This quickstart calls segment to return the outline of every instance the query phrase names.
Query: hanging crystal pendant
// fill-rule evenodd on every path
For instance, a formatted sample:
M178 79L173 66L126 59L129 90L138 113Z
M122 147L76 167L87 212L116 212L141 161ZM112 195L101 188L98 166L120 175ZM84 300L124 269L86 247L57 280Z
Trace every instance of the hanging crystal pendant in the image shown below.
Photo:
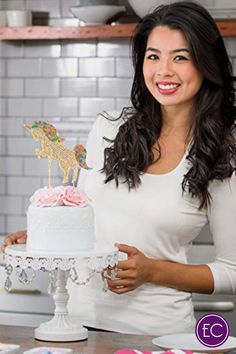
M13 267L11 265L7 265L6 264L5 269L7 276L4 286L4 289L8 292L10 292L12 287L12 283L10 279L10 276L13 270Z
M55 289L52 281L50 279L47 291L49 295L54 295L55 291Z
M26 271L23 269L18 276L18 279L21 283L26 284L29 282L29 281Z
M48 288L47 290L48 294L53 295L55 294L56 286L56 274L54 269L53 271L49 272L49 283Z
M69 276L73 282L76 282L78 279L78 274L74 266L73 268L71 268Z
M10 292L12 288L12 283L9 276L7 276L4 286L4 289L8 292Z
M27 270L27 271L23 269L17 269L18 275L18 279L21 283L25 285L31 283L35 277L35 273L34 270L30 269ZM27 272L28 270L28 274Z
M108 290L108 285L107 280L105 277L103 280L103 286L102 291L106 293Z

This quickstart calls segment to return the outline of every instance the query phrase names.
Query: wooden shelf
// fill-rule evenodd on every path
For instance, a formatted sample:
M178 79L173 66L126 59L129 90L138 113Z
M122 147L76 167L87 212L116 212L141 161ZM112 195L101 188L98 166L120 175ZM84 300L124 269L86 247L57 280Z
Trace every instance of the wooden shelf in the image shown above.
M132 23L131 24L111 25L100 25L69 27L57 27L41 26L19 27L0 27L0 40L45 40L68 39L88 39L101 38L124 37L130 37L132 34L136 24Z
M0 27L0 40L46 40L69 39L84 39L107 38L128 38L132 36L136 23L131 23L129 24L107 25L72 27L59 27L41 26L19 27ZM217 20L216 23L219 28L221 33L224 37L231 36L236 36L236 19L231 19L229 20Z

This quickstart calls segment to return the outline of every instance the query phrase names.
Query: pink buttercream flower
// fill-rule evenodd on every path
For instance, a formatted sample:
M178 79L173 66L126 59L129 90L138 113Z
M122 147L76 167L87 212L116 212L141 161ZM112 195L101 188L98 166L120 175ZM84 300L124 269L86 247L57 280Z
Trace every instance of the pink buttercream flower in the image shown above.
M44 207L63 206L76 206L83 207L89 204L89 200L86 195L84 191L78 188L71 186L58 186L54 188L47 188L49 187L42 188L36 191L30 200L33 205Z
M64 188L64 193L62 197L63 203L63 205L68 206L78 206L83 207L89 204L89 200L86 195L84 191L78 188L72 186L68 186Z
M63 190L58 188L52 188L44 187L46 188L42 188L36 191L32 197L31 196L30 200L33 205L45 207L48 206L62 206L63 204L62 198L63 192Z

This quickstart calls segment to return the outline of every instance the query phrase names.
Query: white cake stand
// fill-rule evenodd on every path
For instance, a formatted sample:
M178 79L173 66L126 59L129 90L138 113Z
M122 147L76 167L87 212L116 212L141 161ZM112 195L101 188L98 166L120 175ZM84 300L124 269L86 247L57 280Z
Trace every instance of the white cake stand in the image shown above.
M4 256L5 260L7 277L5 285L6 289L10 289L11 285L10 275L15 267L18 271L18 276L20 281L24 283L28 283L33 279L34 275L29 278L26 271L29 269L33 271L38 270L43 270L51 272L55 275L55 291L53 296L55 304L54 316L50 321L42 323L39 327L35 329L35 339L46 341L65 342L76 341L87 339L88 335L88 330L81 325L72 321L68 314L67 306L69 295L66 286L69 276L77 285L86 284L94 274L100 272L105 268L109 267L114 268L118 261L118 250L114 248L99 250L101 249L95 249L88 252L70 253L61 254L41 252L31 252L26 249L26 245L19 244L6 247ZM76 271L81 265L85 265L90 269L90 274L83 282L78 282ZM74 270L74 275L70 274L72 269Z

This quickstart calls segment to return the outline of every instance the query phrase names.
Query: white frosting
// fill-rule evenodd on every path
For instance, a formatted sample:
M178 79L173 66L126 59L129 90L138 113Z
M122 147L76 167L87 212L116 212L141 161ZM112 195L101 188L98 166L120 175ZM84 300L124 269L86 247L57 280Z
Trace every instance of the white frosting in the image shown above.
M69 206L39 207L34 205L30 205L27 212L27 249L32 251L67 252L72 252L92 249L94 245L94 217L92 205L88 205L84 207Z

